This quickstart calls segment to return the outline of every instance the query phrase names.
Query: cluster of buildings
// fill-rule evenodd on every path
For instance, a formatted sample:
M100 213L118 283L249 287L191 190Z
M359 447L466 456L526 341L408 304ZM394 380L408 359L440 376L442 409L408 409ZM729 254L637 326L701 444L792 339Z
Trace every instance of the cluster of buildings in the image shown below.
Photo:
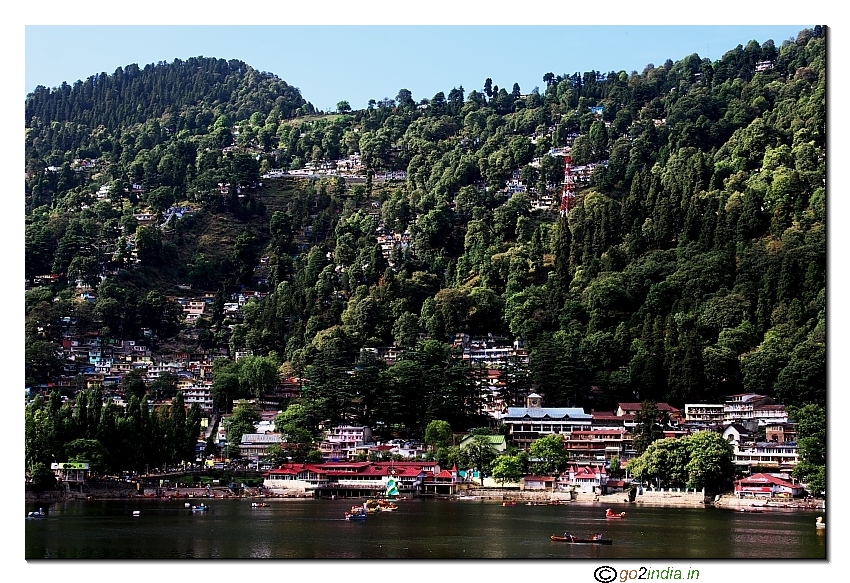
M266 485L269 489L321 496L363 496L380 494L390 478L397 480L402 491L439 494L455 494L473 484L473 472L440 469L437 462L425 461L426 446L397 440L389 443L375 443L369 426L342 425L328 429L318 448L325 461L319 464L285 464L266 473ZM544 407L541 395L530 393L524 407L508 407L500 420L506 427L506 435L488 436L495 453L504 453L509 443L526 450L537 440L548 435L560 435L571 463L560 476L526 476L519 487L528 490L566 491L604 494L626 490L630 484L609 474L611 460L617 458L622 465L637 455L633 446L635 418L643 406L639 403L620 403L614 412L585 412L582 408ZM775 496L784 491L796 497L803 489L790 478L790 471L797 462L796 432L792 423L770 419L761 424L752 421L752 412L761 407L777 407L758 394L731 395L726 401L730 422L724 425L686 419L682 411L665 403L658 403L659 415L665 418L664 437L681 437L697 431L717 431L734 446L734 464L751 473L749 478L735 482L740 496ZM243 436L239 451L246 457L261 461L268 446L282 439L271 428L265 432ZM370 459L381 459L381 454L396 454L406 461L363 461L366 453ZM699 415L700 405L688 405L687 410ZM473 437L467 436L459 444L462 449ZM753 468L773 473L752 473ZM750 402L752 409L739 406ZM475 484L483 483L476 475Z
M212 413L212 384L215 359L230 355L227 348L176 352L166 359L157 359L146 342L102 337L99 332L81 329L76 320L66 316L61 322L60 359L63 363L63 372L50 382L30 389L31 393L36 391L49 392L55 389L65 392L72 392L80 388L103 387L107 395L120 405L124 404L123 394L116 390L130 371L139 371L145 382L150 383L168 372L176 377L177 390L182 391L188 407L197 402L204 413ZM184 297L170 296L165 299L176 302L182 307L184 321L193 322L203 316L209 317L216 295L208 293L198 297ZM224 306L224 316L240 320L242 308L250 301L263 299L265 292L234 292ZM296 379L281 379L281 384L269 398L300 395L300 382ZM96 292L87 289L79 293L83 301L95 302L97 298ZM232 356L237 359L248 354L238 353ZM143 333L149 338L153 336L149 329ZM36 283L50 283L41 278Z
M788 421L783 405L776 404L772 399L756 394L730 395L724 405L685 405L686 413L665 403L658 403L659 414L666 419L663 437L679 437L702 431L713 431L721 434L732 446L734 451L733 462L742 469L769 468L779 471L789 471L795 467L799 459L795 424ZM508 428L508 436L516 446L526 449L536 440L546 435L557 434L563 436L565 448L575 460L606 463L615 457L623 463L637 456L632 442L636 415L641 409L641 403L620 403L615 413L597 412L585 413L584 409L543 407L541 397L533 393L527 396L526 407L510 407L500 421ZM719 419L701 419L707 409L718 412Z
M303 168L286 170L280 169L273 169L263 175L263 179L278 178L289 176L297 176L311 178L341 177L354 182L364 182L367 178L367 168L363 163L359 153L355 153L337 160L327 160L319 162L307 162ZM373 172L373 180L379 182L402 181L407 179L407 170L383 170Z
M318 464L285 464L265 474L264 487L274 492L295 495L311 495L319 497L352 497L377 496L385 493L393 487L402 495L427 494L450 495L458 492L465 480L455 465L449 470L440 468L439 462L419 460L398 462L334 462Z
M376 230L376 240L381 249L383 257L390 262L394 250L398 249L403 252L409 248L412 242L412 235L408 229L401 233L396 233L388 229L384 226L379 226Z
M287 463L264 473L264 487L274 493L296 496L311 495L317 497L375 497L383 495L394 488L401 496L444 495L456 495L470 489L481 487L482 483L476 472L459 470L455 464L449 469L441 468L439 462L419 459L407 461L335 461L319 463ZM627 481L609 479L605 467L592 467L572 464L559 476L526 476L517 484L507 484L508 488L536 491L550 491L592 493L610 493L623 491L631 485ZM491 478L483 480L485 486L496 485Z

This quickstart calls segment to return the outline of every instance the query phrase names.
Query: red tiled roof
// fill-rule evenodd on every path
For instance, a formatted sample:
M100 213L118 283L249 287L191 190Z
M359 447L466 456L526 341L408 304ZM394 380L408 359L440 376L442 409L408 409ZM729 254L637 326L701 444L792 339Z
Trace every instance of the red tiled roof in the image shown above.
M402 468L401 471L399 469L395 469L395 475L399 477L416 477L420 475L420 474L424 474L424 470L411 467L407 468Z
M602 472L598 468L593 468L589 467L591 466L585 466L574 471L576 476L596 476Z
M642 403L619 403L618 406L624 410L638 410L638 411L642 409ZM660 402L655 404L659 411L679 412L680 410L671 406L667 403Z
M320 464L306 464L290 463L281 465L278 469L269 471L269 475L296 475L305 471L310 471L318 474L337 477L354 476L367 476L378 477L392 475L398 476L415 477L425 474L433 476L433 472L425 469L438 467L437 462L420 462L327 462Z
M544 482L555 481L555 478L551 476L526 476L523 481L542 481Z
M736 487L751 484L755 485L758 484L768 483L790 488L794 488L798 489L802 487L777 477L762 473L758 473L749 477L736 481Z
M626 414L619 416L614 413L602 412L591 412L593 420L627 420L634 419L634 415L630 414Z

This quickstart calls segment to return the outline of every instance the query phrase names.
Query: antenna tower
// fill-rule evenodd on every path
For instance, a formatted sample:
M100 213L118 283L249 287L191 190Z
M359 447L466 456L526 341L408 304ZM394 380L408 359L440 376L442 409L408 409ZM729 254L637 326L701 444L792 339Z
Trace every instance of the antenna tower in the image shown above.
M572 174L571 161L571 157L568 153L565 158L564 184L560 204L560 211L561 215L566 216L574 208L575 202L575 181Z

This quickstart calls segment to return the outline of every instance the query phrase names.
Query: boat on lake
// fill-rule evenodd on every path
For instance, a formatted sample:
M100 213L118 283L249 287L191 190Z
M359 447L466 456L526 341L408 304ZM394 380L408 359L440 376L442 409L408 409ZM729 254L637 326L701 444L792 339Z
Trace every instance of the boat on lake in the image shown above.
M606 518L613 519L620 519L625 518L626 514L626 512L625 511L618 513L614 513L610 508L606 510Z
M360 520L366 520L368 513L365 508L359 507L352 507L351 511L345 513L345 520L349 521Z
M263 502L258 502L260 503L254 502L251 505L252 508L264 507L268 507L269 506L267 503Z
M39 510L37 511L32 511L27 514L26 518L31 519L39 519L46 518L46 513L45 513L43 508L39 508Z
M610 545L614 542L612 539L597 539L593 538L587 539L578 538L573 536L564 536L550 535L550 540L554 542L562 542L570 544L591 544Z
M209 506L202 503L199 505L195 505L191 508L193 512L204 512L209 510L210 508Z
M819 515L816 520L816 529L825 529L825 523L823 522L823 518Z
M513 500L509 500L503 502L502 506L516 506L517 502Z

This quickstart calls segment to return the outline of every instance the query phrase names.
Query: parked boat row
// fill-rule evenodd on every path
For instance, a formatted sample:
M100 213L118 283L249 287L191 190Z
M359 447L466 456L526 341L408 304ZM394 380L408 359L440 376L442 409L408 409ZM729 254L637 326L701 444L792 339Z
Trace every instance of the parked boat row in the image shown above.
M526 502L525 506L542 506L561 505L565 504L561 501L556 499L552 499L547 502L541 501L530 501ZM502 506L517 506L517 500L507 500L502 502Z
M381 500L369 499L361 506L352 506L349 512L345 513L345 520L364 520L370 514L375 514L381 512L393 512L398 510L398 506L394 502L386 500Z
M564 536L550 535L550 540L554 542L564 542L570 544L589 544L610 545L614 544L612 539L604 539L598 534L588 539L580 538L567 534Z

